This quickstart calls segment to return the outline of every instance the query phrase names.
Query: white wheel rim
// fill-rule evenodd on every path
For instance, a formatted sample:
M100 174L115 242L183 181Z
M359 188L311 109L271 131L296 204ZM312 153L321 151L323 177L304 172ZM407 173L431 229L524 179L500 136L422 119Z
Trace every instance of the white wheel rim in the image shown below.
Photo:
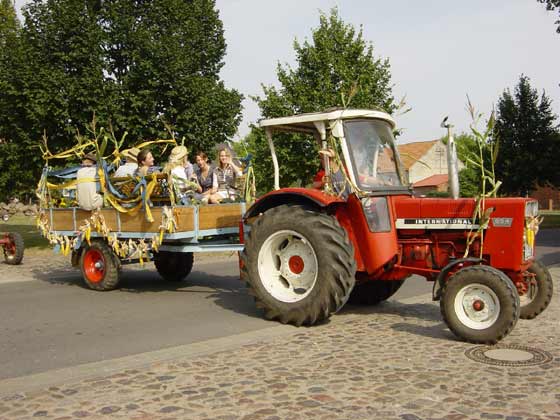
M318 264L315 252L308 240L301 234L291 230L283 230L274 233L266 239L259 251L258 258L258 271L261 282L268 293L277 300L288 303L292 303L300 301L309 295L316 284L318 271Z
M500 312L500 302L495 292L485 285L475 283L464 287L457 293L454 302L454 310L460 322L471 329L482 330L490 327L495 323L499 316Z

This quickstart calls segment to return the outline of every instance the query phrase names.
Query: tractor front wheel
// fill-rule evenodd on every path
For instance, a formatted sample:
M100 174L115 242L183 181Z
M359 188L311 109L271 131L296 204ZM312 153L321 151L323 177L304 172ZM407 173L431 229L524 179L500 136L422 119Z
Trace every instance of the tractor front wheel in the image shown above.
M167 281L176 282L184 280L190 273L193 267L194 260L193 253L188 253L164 251L160 251L154 254L154 263L157 270L161 277Z
M510 279L503 272L488 266L471 266L460 270L451 277L443 287L440 305L442 316L451 331L457 336L471 343L490 344L495 344L509 334L519 319L520 309L520 303L518 293Z
M119 261L112 249L107 243L103 241L96 240L91 242L91 245L86 245L81 253L80 260L80 265L84 281L89 288L99 291L108 291L117 288L119 281Z
M520 314L520 318L525 319L533 319L547 308L552 298L553 292L553 281L550 273L545 265L539 261L535 261L527 271L535 276L528 279L528 285L527 290L524 294L520 295L521 310Z
M366 305L371 306L376 305L388 299L398 291L404 282L404 278L403 280L386 281L376 280L369 280L355 285L350 295L349 303L357 305Z
M246 239L245 249L241 254L242 276L247 282L250 294L254 296L257 306L264 309L267 318L294 325L312 325L328 318L345 304L354 285L356 267L353 247L346 232L334 217L299 206L282 205L268 210L253 223Z
M22 261L24 254L24 242L22 236L16 232L5 234L7 242L4 246L4 257L6 264L15 265L19 265Z

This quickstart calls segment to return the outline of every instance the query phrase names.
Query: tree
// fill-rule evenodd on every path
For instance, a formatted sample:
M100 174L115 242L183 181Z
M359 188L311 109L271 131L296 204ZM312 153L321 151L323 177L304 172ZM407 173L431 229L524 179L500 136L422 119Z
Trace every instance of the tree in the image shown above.
M537 184L558 183L558 172L560 168L557 158L560 154L560 145L558 127L555 123L556 118L551 109L551 102L544 92L539 96L536 89L531 88L529 77L522 75L513 94L507 88L503 93L498 102L495 136L499 144L499 152L496 167L498 178L503 181L502 191L509 194L524 195L533 190Z
M32 191L41 172L42 162L38 147L42 134L46 132L51 150L68 149L75 143L76 128L83 134L95 114L98 125L106 127L111 124L118 139L128 130L128 144L168 135L164 123L172 128L176 138L186 137L189 148L209 149L235 133L240 120L242 96L234 90L227 89L219 77L226 48L222 25L213 0L169 0L147 1L142 0L86 1L62 0L32 0L24 9L24 25L17 32L17 48L1 48L0 61L7 52L11 58L10 79L4 75L5 65L0 69L0 84L9 86L0 99L0 138L9 134L11 142L5 157L0 157L3 169L9 167L9 176L0 175L0 190ZM5 15L17 20L10 0L1 0L0 19ZM6 29L14 25L0 26L0 42L7 42Z
M236 91L226 89L219 76L226 50L223 28L213 0L163 0L151 2L140 0L116 0L111 2L104 2L100 16L105 33L104 51L108 63L107 72L119 99L119 105L114 117L116 125L128 130L131 138L154 138L165 134L162 120L171 125L179 137L185 136L189 147L206 150L234 135L240 122L242 95Z
M27 167L27 162L19 159L28 149L25 144L21 142L22 136L25 140L25 129L20 124L24 111L23 105L25 101L22 93L23 91L20 76L21 65L24 51L21 45L21 26L18 20L14 6L11 0L0 0L0 169L0 200L4 200L18 190L23 188L28 191L32 176L21 169Z
M396 109L393 96L389 60L374 57L372 44L364 40L362 29L357 31L352 25L344 23L339 16L337 9L332 9L329 14L321 13L318 28L312 30L312 40L301 43L294 41L294 48L296 56L296 65L294 69L288 65L277 64L277 75L280 87L263 86L264 96L254 98L260 107L261 115L265 118L279 117L299 113L323 111L332 107L346 107L349 101L351 107L372 109L380 108L390 113ZM318 168L319 162L316 143L309 137L286 135L277 135L275 139L275 147L281 167L281 185L295 185L308 183ZM253 128L251 133L246 139L249 149L254 155L258 189L261 192L272 188L272 163L263 130Z
M560 17L560 0L536 0L540 3L546 4L546 9L550 11L554 11L554 10L558 9L559 15ZM555 22L557 25L558 23L557 32L560 33L560 19Z

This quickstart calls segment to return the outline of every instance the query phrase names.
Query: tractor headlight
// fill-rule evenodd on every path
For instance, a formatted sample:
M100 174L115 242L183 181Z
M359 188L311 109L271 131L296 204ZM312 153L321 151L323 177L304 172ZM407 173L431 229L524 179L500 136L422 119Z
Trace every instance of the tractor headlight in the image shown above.
M368 197L363 199L362 200L362 207L368 223L369 228L371 232L387 232L391 231L391 224L387 201L385 197Z
M527 201L525 208L525 220L523 238L523 260L526 261L530 258L534 256L535 238L538 231L539 220L538 219L538 201Z
M538 201L527 201L525 207L525 217L537 217L538 215Z

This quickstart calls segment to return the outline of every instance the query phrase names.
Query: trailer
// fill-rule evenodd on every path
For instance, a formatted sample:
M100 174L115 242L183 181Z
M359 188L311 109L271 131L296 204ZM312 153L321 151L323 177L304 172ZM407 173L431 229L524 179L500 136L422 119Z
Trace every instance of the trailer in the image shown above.
M106 291L119 287L120 273L122 265L153 260L159 274L167 281L180 281L187 277L193 266L195 252L238 252L244 248L239 239L240 226L246 209L245 203L228 203L228 204L152 207L153 222L148 221L142 211L132 214L122 213L113 208L104 208L97 211L88 211L77 208L51 208L43 210L40 217L48 230L44 233L56 247L71 253L72 265L80 268L86 285L93 290Z

